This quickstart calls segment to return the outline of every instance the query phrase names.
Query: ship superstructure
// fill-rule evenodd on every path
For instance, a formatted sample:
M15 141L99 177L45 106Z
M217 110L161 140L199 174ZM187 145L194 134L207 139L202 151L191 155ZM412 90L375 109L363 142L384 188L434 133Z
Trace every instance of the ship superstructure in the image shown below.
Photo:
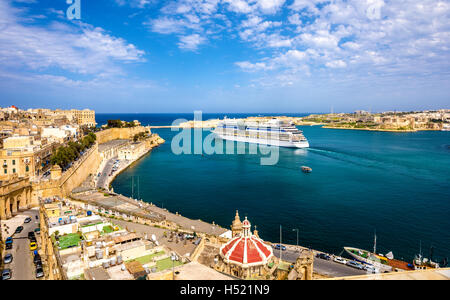
M227 119L221 121L213 132L219 137L225 140L269 145L282 147L299 148L309 148L309 143L300 130L291 123L282 120L274 119L267 121L247 121L232 119Z

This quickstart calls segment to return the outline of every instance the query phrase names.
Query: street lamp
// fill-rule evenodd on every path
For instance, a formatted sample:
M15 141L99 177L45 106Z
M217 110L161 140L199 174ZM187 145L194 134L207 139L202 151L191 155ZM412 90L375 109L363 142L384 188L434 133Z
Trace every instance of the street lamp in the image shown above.
M296 231L297 235L297 244L296 244L298 248L299 244L299 229L296 228L291 231Z
M172 273L173 275L173 280L175 280L174 277L174 263L176 259L177 261L177 257L175 253L173 252L171 255L171 259L173 263Z

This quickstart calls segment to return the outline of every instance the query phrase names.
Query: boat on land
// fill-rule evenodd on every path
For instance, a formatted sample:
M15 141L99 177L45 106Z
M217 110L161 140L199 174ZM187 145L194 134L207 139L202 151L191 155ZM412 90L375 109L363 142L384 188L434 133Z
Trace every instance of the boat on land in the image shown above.
M364 264L368 264L377 268L382 272L390 272L398 270L414 270L414 266L406 262L394 259L392 252L385 255L379 254L374 253L369 251L357 248L349 247L344 247L345 252L356 260Z
M376 247L377 237L375 233L374 242L374 248L373 252L357 248L349 247L344 247L345 252L356 260L364 264L367 264L378 268L380 272L406 271L414 270L414 266L406 262L394 259L392 251L385 255L376 253Z
M309 143L302 131L295 127L292 122L276 119L272 119L268 121L247 121L236 119L226 119L221 121L213 131L219 138L226 140L275 146L293 148L309 148Z

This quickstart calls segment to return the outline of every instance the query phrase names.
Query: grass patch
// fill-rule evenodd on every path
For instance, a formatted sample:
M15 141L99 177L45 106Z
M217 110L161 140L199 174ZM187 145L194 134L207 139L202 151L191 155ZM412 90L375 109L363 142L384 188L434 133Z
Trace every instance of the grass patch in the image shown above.
M173 264L173 263L170 257L163 259L156 262L157 271L159 272L167 269L172 268ZM178 261L175 261L174 264L175 267L183 264L181 263L183 262Z
M153 261L153 258L164 255L165 253L164 251L160 251L153 254L144 256L131 260L129 261L137 261L144 265L145 264L147 264Z
M59 248L62 250L72 247L78 246L82 238L81 238L80 234L76 233L72 234L69 234L64 236L60 236L59 239Z
M102 230L103 230L103 233L108 234L113 232L114 230L114 228L112 226L108 225L109 226L104 226Z
M98 221L100 222L95 223L82 226L80 227L85 228L98 225L104 223L102 221Z
M278 266L278 269L286 271L289 271L291 266L291 264L285 262L281 262Z

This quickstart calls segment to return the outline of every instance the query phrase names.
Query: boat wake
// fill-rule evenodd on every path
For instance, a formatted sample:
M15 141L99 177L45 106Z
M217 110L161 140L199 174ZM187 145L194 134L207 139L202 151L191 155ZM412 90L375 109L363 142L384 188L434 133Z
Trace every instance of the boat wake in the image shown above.
M400 160L390 159L385 159L351 152L337 151L333 149L323 147L315 147L307 149L312 153L336 160L362 167L370 168L380 170L384 170L387 172L396 174L402 176L407 176L419 180L427 180L440 185L443 184L448 184L448 174L441 174L444 176L437 176L435 171L424 167L427 165L425 165L405 162Z

